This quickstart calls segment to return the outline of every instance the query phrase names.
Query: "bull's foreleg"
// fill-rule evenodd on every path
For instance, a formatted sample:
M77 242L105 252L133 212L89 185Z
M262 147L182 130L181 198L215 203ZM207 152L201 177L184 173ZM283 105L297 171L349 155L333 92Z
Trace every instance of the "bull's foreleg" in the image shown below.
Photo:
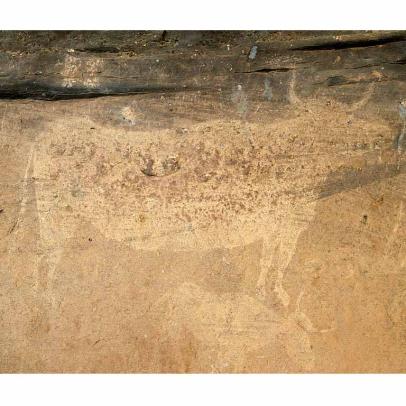
M269 295L275 295L284 306L288 306L289 302L289 297L283 287L283 280L284 266L281 262L281 242L278 235L276 235L273 240L267 239L264 242L262 252L262 257L260 263L260 272L257 284L257 296L262 300L266 300Z
M284 287L283 283L285 272L295 252L297 242L302 231L305 230L312 219L314 214L313 207L307 205L298 211L284 207L286 215L281 215L278 220L274 222L273 229L271 229L268 237L264 239L260 272L257 284L257 295L261 300L265 300L269 295L273 295L284 307L288 307L290 302L290 298Z
M287 257L283 255L284 249L284 243L281 239L281 235L276 234L272 240L268 239L264 241L262 252L262 257L260 263L260 272L256 286L257 294L260 300L266 300L269 295L274 295L286 308L289 304L289 296L283 287L284 271L289 262L282 260Z

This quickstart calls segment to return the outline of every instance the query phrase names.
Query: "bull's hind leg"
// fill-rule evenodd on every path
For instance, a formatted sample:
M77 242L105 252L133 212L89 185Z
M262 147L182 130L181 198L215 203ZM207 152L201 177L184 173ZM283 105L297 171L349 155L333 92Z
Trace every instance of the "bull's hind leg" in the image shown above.
M39 244L41 248L41 274L38 283L46 288L53 307L55 304L55 296L54 292L56 277L56 270L63 255L65 243L73 235L73 231L77 228L81 220L67 210L65 205L59 204L59 197L64 193L64 189L69 189L68 184L63 185L52 180L50 176L49 163L50 159L45 147L40 147L35 150L33 168L34 177L39 180L36 183L36 194L38 214L38 219L40 240Z

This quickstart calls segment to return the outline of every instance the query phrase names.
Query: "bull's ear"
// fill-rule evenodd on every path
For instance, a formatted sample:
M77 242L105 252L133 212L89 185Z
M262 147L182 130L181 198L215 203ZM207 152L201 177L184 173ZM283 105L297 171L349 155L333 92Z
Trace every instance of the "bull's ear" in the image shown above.
M399 111L400 117L404 120L406 120L406 100L404 100L399 103Z

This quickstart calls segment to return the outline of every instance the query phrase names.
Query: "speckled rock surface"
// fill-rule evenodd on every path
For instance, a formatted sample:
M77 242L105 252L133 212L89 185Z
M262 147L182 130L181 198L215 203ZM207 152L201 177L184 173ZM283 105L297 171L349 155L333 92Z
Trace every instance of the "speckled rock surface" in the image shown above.
M406 372L406 32L158 32L118 32L0 33L0 338L0 372Z

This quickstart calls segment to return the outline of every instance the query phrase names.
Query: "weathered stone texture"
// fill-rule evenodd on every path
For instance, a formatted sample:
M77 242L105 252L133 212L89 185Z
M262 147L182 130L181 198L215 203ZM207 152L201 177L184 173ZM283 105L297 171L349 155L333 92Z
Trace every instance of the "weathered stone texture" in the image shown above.
M406 32L168 32L0 32L0 372L406 372Z

